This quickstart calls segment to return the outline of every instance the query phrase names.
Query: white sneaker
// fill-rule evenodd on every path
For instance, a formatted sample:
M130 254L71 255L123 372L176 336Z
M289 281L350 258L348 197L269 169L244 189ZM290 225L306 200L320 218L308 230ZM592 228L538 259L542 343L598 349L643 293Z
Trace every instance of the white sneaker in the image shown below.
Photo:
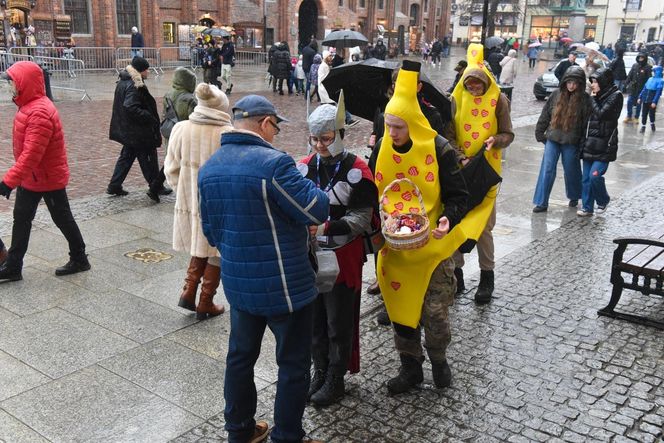
M577 215L581 217L589 217L593 215L593 213L592 212L588 212L582 209L577 211Z
M596 210L597 215L598 214L602 214L606 212L606 207L607 209L608 204L604 206L598 206Z

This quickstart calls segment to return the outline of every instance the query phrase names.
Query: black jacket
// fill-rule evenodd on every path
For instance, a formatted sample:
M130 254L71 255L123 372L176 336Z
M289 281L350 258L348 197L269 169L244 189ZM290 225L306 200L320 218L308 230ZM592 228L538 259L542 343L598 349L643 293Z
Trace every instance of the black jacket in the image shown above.
M308 74L313 63L313 59L317 52L311 45L306 45L302 50L302 55L303 57L302 62L302 67L304 71Z
M290 53L285 48L281 47L274 52L273 58L273 70L272 75L277 79L286 79L290 78L292 66L291 61Z
M492 72L495 77L499 77L502 71L502 67L500 63L504 57L498 50L495 50L489 54L487 58L487 62L488 62Z
M372 53L373 57L377 59L384 60L385 60L387 49L385 45L381 42L380 44L377 43L374 47Z
M626 73L624 60L622 56L618 56L611 62L610 67L612 71L615 80L625 80L627 77L627 73Z
M563 60L557 67L554 72L554 74L560 82L565 73L569 67L574 66L572 65L578 66L578 64L576 63L572 63L568 60Z
M566 81L572 80L578 83L581 91L585 90L586 80L585 73L581 67L577 66L572 69L568 69L563 77L558 90L554 91L549 98L542 111L536 125L535 136L538 142L546 143L547 140L562 144L571 144L576 145L583 138L587 123L590 111L590 102L591 98L587 93L583 92L583 106L577 110L576 126L567 132L557 128L552 128L550 125L556 105L560 96L566 88Z
M145 46L144 43L144 39L141 33L139 32L131 35L131 47L134 48L142 48Z
M637 57L637 62L631 68L626 80L625 88L625 92L630 95L639 95L647 81L651 76L652 67L647 63L647 57L644 53L640 53Z
M602 68L590 77L596 79L600 86L600 93L590 100L591 114L586 127L585 139L582 143L581 158L585 160L608 162L615 161L617 156L618 142L618 121L623 105L623 95L613 83L612 72L607 68Z
M120 71L119 80L116 86L109 135L110 139L123 145L148 150L161 146L162 140L160 132L160 120L156 103L142 79L140 73L129 65L126 70Z

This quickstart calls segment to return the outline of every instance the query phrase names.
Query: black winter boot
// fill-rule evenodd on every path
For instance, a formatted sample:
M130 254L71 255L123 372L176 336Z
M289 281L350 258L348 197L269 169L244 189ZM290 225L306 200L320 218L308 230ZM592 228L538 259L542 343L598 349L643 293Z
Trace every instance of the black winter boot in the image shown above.
M391 325L391 321L385 307L383 307L378 313L376 316L376 320L379 325L387 326Z
M485 304L490 302L492 298L492 294L494 289L494 271L486 271L482 270L480 274L480 281L477 290L475 294L475 302L478 304Z
M466 288L465 287L464 277L462 268L455 267L454 270L454 274L457 280L456 295L460 295L464 292Z
M334 404L343 398L345 391L344 376L333 375L329 371L323 385L320 389L311 396L310 401L317 406L326 406Z
M326 376L326 371L322 369L314 369L313 374L311 379L307 397L310 400L312 396L318 391L319 391L325 382Z
M431 361L432 367L432 372L434 383L437 388L445 388L451 386L451 370L446 360L439 362Z
M55 269L55 276L62 276L87 271L91 269L91 266L86 255L77 259L72 258L64 265Z
M401 366L398 375L387 382L387 386L388 392L392 395L398 394L406 392L423 381L423 376L422 363L424 359L423 357L418 358L405 354L400 354Z

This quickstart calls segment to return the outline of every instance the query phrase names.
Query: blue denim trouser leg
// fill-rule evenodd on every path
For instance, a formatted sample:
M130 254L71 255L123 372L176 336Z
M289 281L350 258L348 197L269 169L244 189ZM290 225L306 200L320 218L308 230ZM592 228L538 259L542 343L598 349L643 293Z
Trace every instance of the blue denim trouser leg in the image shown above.
M257 395L254 380L254 365L259 355L262 339L266 325L273 333L276 340L276 358L279 369L274 412L275 424L271 434L274 442L299 442L305 434L302 428L302 420L310 378L310 350L312 335L312 308L311 304L293 313L272 317L257 316L231 308L231 329L226 366L224 393L226 404L224 414L226 422L225 427L229 435L229 442L246 442L254 432Z
M640 115L641 108L641 104L638 103L638 94L634 95L630 95L628 98L627 105L627 114L628 118L632 118L632 113L637 120L638 119ZM632 109L635 108L634 110L634 114L633 114Z
M567 144L561 145L562 165L563 165L566 195L569 200L577 200L581 198L581 194L582 186L581 182L582 178L581 163L579 156L579 152L576 145Z
M533 205L544 207L548 207L548 201L556 176L557 163L560 155L560 144L550 141L546 141L539 173L534 195L533 200Z
M594 203L597 202L598 206L606 206L610 200L605 184L604 175L609 167L607 162L583 160L583 178L582 182L583 186L582 193L583 210L587 212L594 212Z

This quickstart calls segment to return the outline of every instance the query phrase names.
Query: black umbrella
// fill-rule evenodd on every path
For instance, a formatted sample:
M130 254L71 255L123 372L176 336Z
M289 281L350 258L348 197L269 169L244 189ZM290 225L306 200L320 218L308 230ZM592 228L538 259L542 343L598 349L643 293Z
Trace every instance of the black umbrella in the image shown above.
M358 32L349 30L341 30L337 31L334 31L327 35L323 41L322 45L330 47L340 48L353 47L367 44L368 42L367 38L362 34Z
M392 81L392 71L398 67L398 62L390 62L372 58L364 61L347 63L331 69L323 83L329 95L333 100L337 101L340 92L343 88L344 92L346 110L352 114L368 120L373 121L377 109L383 110L389 99L387 93Z
M387 93L392 83L392 72L399 67L399 62L385 61L372 58L364 61L348 63L331 69L329 75L322 81L329 96L336 101L342 88L344 92L346 109L352 114L373 121L377 109L383 111L389 99ZM451 121L451 102L444 93L440 91L424 73L420 73L420 80L423 84L420 94L425 101L438 109L444 121Z
M220 28L208 28L201 33L205 35L209 35L212 37L219 37L217 38L229 37L231 36L230 32Z

